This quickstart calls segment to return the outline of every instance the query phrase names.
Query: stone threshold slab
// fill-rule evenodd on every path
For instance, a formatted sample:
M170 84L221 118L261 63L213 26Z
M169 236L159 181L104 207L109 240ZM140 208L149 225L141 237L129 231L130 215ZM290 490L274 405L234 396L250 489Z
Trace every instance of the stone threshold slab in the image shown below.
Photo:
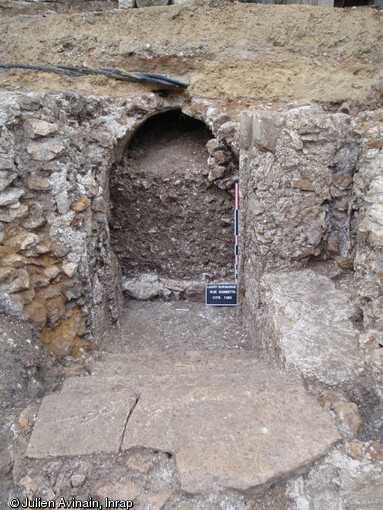
M332 419L306 391L302 386L289 384L281 378L270 379L257 384L246 385L192 388L176 388L165 393L160 391L144 391L128 423L122 446L123 450L140 447L168 452L175 455L182 490L191 493L205 493L213 489L231 489L250 491L277 480L306 472L315 461L327 453L340 437Z
M254 358L254 352L209 351L184 353L178 357L143 353L124 356L118 363L125 363L127 370L114 375L112 358L106 361L108 375L100 375L104 368L100 361L98 375L67 379L61 392L43 398L27 451L27 456L33 458L86 455L103 452L112 453L138 448L144 448L171 453L175 458L181 489L189 493L206 493L212 490L233 489L248 492L269 484L276 480L307 471L311 464L326 453L341 438L332 419L306 391L299 383L272 370Z
M53 456L72 456L92 454L104 452L117 452L120 448L127 419L137 400L138 395L134 392L121 391L117 392L92 393L82 394L74 391L49 395L44 398L40 407L27 450L27 457L34 458L43 458Z

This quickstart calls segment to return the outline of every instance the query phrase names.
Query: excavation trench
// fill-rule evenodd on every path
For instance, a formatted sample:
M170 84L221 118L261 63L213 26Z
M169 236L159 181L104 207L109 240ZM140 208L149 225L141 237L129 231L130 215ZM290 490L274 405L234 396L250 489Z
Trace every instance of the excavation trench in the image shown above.
M141 299L161 297L172 299L188 296L202 301L204 282L233 280L233 178L239 174L232 153L227 147L220 147L204 123L185 115L179 110L172 110L149 118L136 132L123 151L121 159L112 167L110 174L110 202L111 208L109 220L111 247L117 257L122 276L122 287L126 296Z

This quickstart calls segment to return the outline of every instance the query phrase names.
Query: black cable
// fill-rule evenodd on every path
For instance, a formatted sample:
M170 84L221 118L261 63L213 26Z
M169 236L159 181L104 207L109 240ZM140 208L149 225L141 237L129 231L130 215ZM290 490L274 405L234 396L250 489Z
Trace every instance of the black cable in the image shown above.
M73 75L78 76L82 74L87 74L102 75L122 81L147 82L163 85L168 87L187 88L188 84L180 81L165 77L166 76L150 73L132 73L114 69L103 69L97 70L86 68L79 68L72 66L67 66L59 65L52 68L40 66L17 64L0 64L0 69L13 69L11 68L34 70L46 72L53 72Z

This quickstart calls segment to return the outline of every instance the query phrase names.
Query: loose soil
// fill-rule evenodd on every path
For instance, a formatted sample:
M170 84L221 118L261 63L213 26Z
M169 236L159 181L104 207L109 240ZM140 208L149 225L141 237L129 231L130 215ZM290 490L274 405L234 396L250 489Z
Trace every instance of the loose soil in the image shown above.
M126 149L121 162L111 170L110 185L110 197L112 205L110 227L112 248L118 258L123 276L132 277L141 273L154 273L167 277L199 281L204 274L210 280L224 280L233 274L233 199L226 190L221 189L208 179L209 168L207 163L209 155L205 144L213 137L203 123L182 115L178 110L153 117L144 124ZM227 174L237 171L238 163L225 161L226 155L222 154ZM232 157L229 150L228 158Z
M122 317L119 329L109 329L102 341L97 347L96 353L101 354L106 352L110 353L133 352L144 350L156 352L167 351L218 349L252 349L246 329L242 327L241 315L236 307L211 307L204 304L184 301L166 302L160 300L141 302L133 300L127 302Z
M383 56L383 34L382 11L368 8L358 9L335 9L294 5L268 5L221 2L200 5L196 3L179 6L154 7L104 13L41 14L30 16L3 17L0 21L2 63L14 63L50 66L57 64L78 66L119 68L125 70L161 73L190 83L187 94L223 102L236 111L242 110L256 101L339 102L361 100L378 80ZM62 91L70 88L81 93L114 96L141 94L158 87L153 85L121 82L102 77L73 77L33 71L0 70L0 90L17 90Z

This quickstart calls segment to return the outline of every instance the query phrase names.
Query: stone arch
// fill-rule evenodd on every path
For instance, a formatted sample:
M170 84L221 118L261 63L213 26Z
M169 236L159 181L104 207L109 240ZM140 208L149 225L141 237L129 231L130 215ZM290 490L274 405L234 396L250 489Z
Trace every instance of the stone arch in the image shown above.
M231 279L233 258L232 237L232 220L233 200L230 192L233 182L229 182L235 166L231 151L218 143L205 123L185 114L177 107L147 116L138 129L127 136L119 158L111 168L109 182L109 191L111 208L109 219L111 246L118 259L124 281L134 279L144 274L157 278L196 282ZM172 292L164 289L166 296Z

